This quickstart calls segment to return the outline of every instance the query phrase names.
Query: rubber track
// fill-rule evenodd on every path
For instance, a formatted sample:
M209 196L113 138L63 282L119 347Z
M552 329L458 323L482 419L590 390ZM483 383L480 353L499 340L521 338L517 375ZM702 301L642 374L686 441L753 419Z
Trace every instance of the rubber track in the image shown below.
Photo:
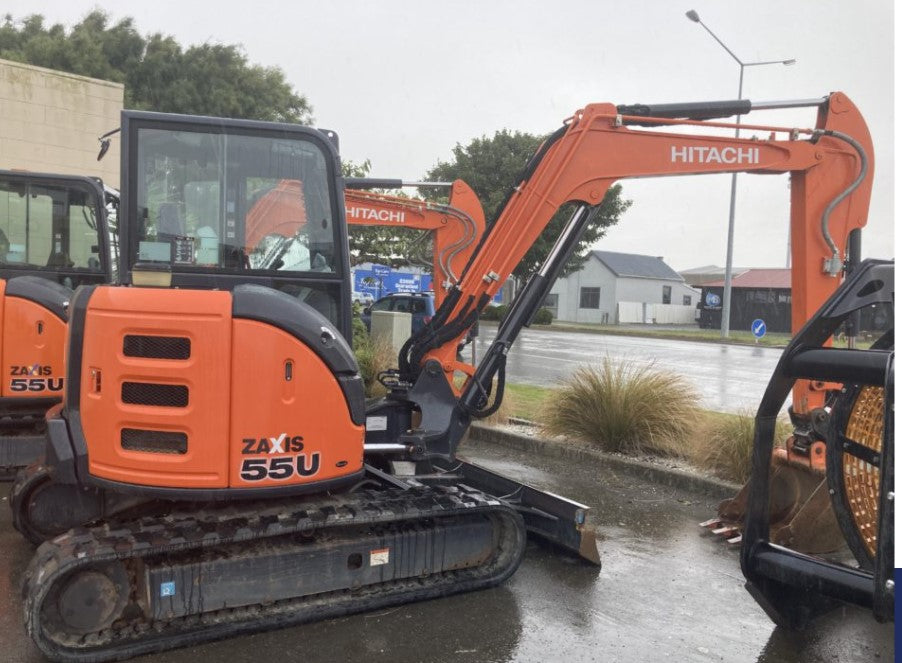
M521 517L509 504L465 486L434 486L403 489L365 490L352 494L275 505L271 502L240 505L72 530L40 546L26 571L22 588L26 631L50 660L85 663L114 660L327 618L492 586L505 580L517 569L525 551L526 531ZM76 569L107 561L166 555L168 562L175 562L179 553L300 533L317 533L332 528L379 526L478 514L489 515L495 522L499 541L496 553L486 566L442 573L425 578L413 578L260 605L228 609L164 621L119 621L107 630L82 636L47 633L41 622L42 605L55 583Z
M43 429L44 417L42 413L32 415L7 415L2 418L2 426L0 426L0 447L7 444L26 444L35 448L34 460L43 455L44 449L44 434ZM8 482L14 480L18 472L24 469L31 461L23 465L15 464L6 464L0 459L0 482ZM0 458L4 458L7 454L0 451Z

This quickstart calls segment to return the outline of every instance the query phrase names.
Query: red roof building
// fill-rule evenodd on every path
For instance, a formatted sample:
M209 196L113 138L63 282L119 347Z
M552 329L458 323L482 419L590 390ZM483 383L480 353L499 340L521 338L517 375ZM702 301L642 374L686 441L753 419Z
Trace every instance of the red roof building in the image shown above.
M789 289L791 285L791 268L763 268L761 269L750 269L733 277L731 287L736 288L777 289ZM724 279L703 283L702 286L719 287L724 287Z
M733 275L730 311L730 329L747 331L755 320L764 320L768 330L778 332L789 332L791 323L791 270L787 268L761 268L744 270ZM701 284L702 295L699 313L699 326L706 328L720 328L724 282L723 278Z

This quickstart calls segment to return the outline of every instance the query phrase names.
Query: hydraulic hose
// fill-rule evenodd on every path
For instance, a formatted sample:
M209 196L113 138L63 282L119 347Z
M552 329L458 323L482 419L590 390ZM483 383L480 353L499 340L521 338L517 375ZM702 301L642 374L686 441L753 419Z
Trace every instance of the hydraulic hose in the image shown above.
M869 171L869 163L867 155L862 145L852 137L844 133L833 130L820 130L815 132L815 136L827 136L836 138L845 142L852 146L858 154L860 159L860 167L858 175L850 185L827 205L821 219L821 233L833 254L826 264L826 270L832 276L836 276L842 268L839 258L839 249L829 233L828 221L835 208L859 186Z
M491 405L483 409L471 409L467 408L468 414L477 419L483 419L488 417L495 413L500 407L503 401L506 378L506 355L498 366L497 373L497 381L494 400ZM488 403L488 399L492 392L491 383L487 386L480 384L477 385L483 395L485 402Z

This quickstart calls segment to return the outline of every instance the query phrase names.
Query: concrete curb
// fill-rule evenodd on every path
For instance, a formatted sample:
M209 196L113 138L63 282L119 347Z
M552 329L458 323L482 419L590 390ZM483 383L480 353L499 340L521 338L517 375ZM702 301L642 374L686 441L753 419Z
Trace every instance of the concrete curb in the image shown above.
M475 423L471 425L469 439L474 443L484 443L516 450L592 463L649 480L662 485L684 489L721 499L733 497L741 487L737 484L643 461L609 453L575 442L562 442L537 436L532 436ZM465 447L462 455L466 455Z

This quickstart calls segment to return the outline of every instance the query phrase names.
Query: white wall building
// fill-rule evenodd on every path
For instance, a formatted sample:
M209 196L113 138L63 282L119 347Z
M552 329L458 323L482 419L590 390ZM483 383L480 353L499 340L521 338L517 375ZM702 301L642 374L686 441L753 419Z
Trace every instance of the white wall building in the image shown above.
M659 257L603 251L592 251L581 270L556 281L544 303L560 321L612 324L646 323L651 324L694 324L700 291L688 286L681 277Z

